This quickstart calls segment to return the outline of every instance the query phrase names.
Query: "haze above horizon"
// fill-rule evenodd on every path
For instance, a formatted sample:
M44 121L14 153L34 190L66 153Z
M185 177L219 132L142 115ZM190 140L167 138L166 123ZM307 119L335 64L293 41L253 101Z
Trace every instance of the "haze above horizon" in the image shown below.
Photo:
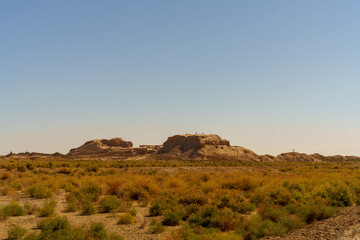
M232 145L240 145L261 154L277 154L295 149L299 152L325 154L360 155L360 113L358 109L360 82L360 1L277 1L214 1L210 0L186 1L47 1L3 0L0 4L0 154L29 151L65 153L91 139L121 137L136 144L162 144L168 136L186 133L213 133L229 140Z

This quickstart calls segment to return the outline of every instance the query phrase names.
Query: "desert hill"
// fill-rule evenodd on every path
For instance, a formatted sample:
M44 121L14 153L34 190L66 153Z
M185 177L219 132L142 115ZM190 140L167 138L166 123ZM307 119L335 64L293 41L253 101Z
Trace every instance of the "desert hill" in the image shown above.
M109 139L96 139L88 141L76 148L71 149L68 154L64 155L59 153L49 154L29 152L15 154L11 153L5 156L0 156L0 158L27 159L68 158L75 159L79 158L83 159L90 158L101 158L105 159L112 158L125 158L133 156L149 157L149 159L160 158L174 159L213 160L230 160L241 161L264 162L330 162L353 161L360 161L360 157L354 156L343 156L339 155L331 156L324 156L317 153L313 154L309 154L294 152L283 153L276 156L268 155L258 155L252 151L243 147L237 146L231 146L229 141L214 134L184 134L182 135L175 135L168 138L163 145L141 145L138 147L133 147L133 142L124 140L120 137Z
M176 135L168 138L166 142L164 143L162 148L158 150L157 154L159 155L178 158L187 159L212 160L210 159L235 159L245 161L260 161L259 156L250 150L242 147L236 146L230 146L230 141L223 139L217 135L211 134L207 135L203 134L186 134L184 135Z
M156 146L146 145L137 148L133 147L133 143L130 141L126 141L119 137L115 138L109 139L97 139L89 141L84 144L80 147L71 149L67 156L72 157L96 157L117 156L125 156L140 155L147 154L155 152Z

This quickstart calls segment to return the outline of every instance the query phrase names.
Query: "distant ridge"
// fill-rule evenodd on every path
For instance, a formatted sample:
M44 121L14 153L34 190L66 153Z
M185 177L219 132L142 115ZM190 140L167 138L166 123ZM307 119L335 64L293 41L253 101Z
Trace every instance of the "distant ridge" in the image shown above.
M96 139L88 141L79 147L71 149L68 154L64 155L59 153L49 154L32 152L16 153L11 153L5 156L0 156L0 158L11 159L34 159L38 158L42 159L53 158L83 159L92 158L107 159L126 158L134 156L149 156L149 159L158 158L175 159L212 160L228 160L239 161L262 162L331 162L354 161L360 161L360 157L356 156L343 156L339 155L331 156L324 156L318 153L312 154L293 152L284 153L274 156L268 154L264 155L258 155L254 152L243 147L237 146L231 146L229 141L214 134L185 134L181 135L175 135L168 138L163 145L140 145L140 147L133 147L132 141L126 141L120 137L109 139Z

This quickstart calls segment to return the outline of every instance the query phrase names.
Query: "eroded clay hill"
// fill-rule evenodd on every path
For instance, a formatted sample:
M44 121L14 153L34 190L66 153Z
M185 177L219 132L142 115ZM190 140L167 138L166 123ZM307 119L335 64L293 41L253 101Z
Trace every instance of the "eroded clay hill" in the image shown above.
M119 137L115 138L109 139L97 139L89 141L77 148L71 149L67 156L76 157L97 157L118 156L128 156L146 154L150 153L155 152L155 149L150 147L133 147L133 143L129 141L126 141Z
M176 135L168 138L161 149L156 153L159 155L170 157L185 159L211 160L214 159L235 159L243 161L260 161L259 156L250 150L242 147L236 146L230 146L230 141L223 139L217 135L193 134L186 134L184 135Z
M279 155L274 158L276 161L285 162L331 162L352 161L359 161L360 157L354 156L343 156L339 155L331 156L324 156L317 153L315 154L309 154L293 152L289 152L287 153L283 153Z

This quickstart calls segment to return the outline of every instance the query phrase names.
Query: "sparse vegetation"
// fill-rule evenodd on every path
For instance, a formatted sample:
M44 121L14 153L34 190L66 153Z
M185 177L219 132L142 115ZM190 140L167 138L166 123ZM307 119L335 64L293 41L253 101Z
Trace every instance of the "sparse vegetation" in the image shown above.
M21 227L21 226L16 225L12 225L12 227L11 225L8 231L8 240L19 240L23 238L27 232L27 230L26 229Z
M121 202L120 201L116 196L105 196L100 202L100 212L107 213L111 212L115 210L119 207Z
M47 217L52 216L55 212L55 208L57 204L58 203L54 200L50 200L52 201L48 201L44 202L44 203L43 207L39 210L39 213L40 217Z
M123 213L125 214L121 214L118 221L118 224L123 225L132 224L134 223L134 219L133 215L130 214L132 213Z
M150 224L143 220L140 229L155 234L175 226L179 226L170 234L176 239L185 239L192 235L194 239L209 236L216 236L220 239L254 239L266 236L280 236L318 220L322 220L337 214L340 208L360 203L360 169L357 163L315 163L293 163L291 168L284 163L244 163L195 161L170 163L162 160L150 162L94 161L51 161L51 167L48 162L33 160L30 165L25 162L5 161L1 163L0 169L6 169L0 174L2 183L1 194L18 197L21 192L34 199L47 199L40 208L27 202L20 204L16 201L0 206L0 218L3 222L11 217L37 213L42 217L51 217L39 221L40 234L30 233L20 238L30 240L49 239L45 236L76 236L80 239L85 239L90 236L94 239L122 239L122 237L112 234L107 235L104 226L94 224L92 229L79 229L71 227L67 219L55 216L56 202L50 198L61 191L66 191L66 212L78 212L83 215L91 215L99 213L110 213L118 217L118 225L134 224L138 208L146 207L148 211L146 217ZM215 164L231 166L234 171L221 172L202 170L198 172L176 172L171 174L157 170L142 168L140 166L168 166L172 168L173 164L180 166L210 166ZM241 173L236 168L242 169Z

